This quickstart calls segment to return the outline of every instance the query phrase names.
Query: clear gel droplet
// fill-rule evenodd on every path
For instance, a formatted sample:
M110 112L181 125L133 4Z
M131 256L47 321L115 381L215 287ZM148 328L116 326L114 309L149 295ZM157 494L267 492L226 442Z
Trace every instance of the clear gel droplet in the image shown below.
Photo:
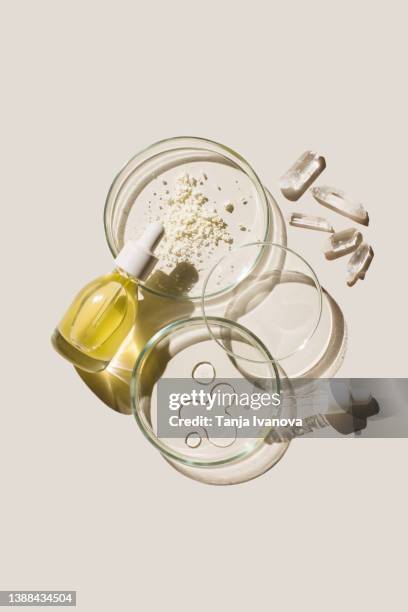
M202 439L200 435L196 432L191 432L186 436L185 441L186 445L190 447L191 448L197 448L201 443Z
M199 362L193 369L192 374L192 378L199 383L205 385L211 384L214 380L216 375L215 370L212 364L208 362Z

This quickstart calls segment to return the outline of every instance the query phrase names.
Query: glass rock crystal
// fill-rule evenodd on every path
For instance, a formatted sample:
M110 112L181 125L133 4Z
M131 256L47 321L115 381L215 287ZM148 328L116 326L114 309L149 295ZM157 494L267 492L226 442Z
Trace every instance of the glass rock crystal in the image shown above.
M374 256L374 252L371 246L363 242L352 255L348 263L347 270L347 286L353 286L359 279L363 280Z
M326 164L324 157L320 156L316 153L312 151L305 151L280 179L280 188L283 195L288 199L292 201L298 200L325 168Z
M289 218L289 224L295 227L327 232L334 232L333 228L326 219L317 216L307 215L300 213L292 213Z
M350 228L333 234L327 241L325 248L325 257L329 260L333 260L353 252L358 248L362 241L362 235L356 228Z
M369 222L369 217L366 210L362 204L354 200L342 190L327 186L316 186L311 189L312 194L317 201L324 206L361 224L368 226Z

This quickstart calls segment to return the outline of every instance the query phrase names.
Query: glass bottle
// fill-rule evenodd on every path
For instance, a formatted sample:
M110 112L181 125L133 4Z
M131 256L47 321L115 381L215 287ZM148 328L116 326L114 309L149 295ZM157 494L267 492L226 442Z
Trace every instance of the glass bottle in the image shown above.
M93 280L82 289L76 297L53 333L52 342L56 351L77 367L89 372L97 372L105 369L132 328L136 320L138 307L137 282L147 277L157 260L152 253L163 232L163 226L159 223L152 223L138 241L128 241L115 259L116 267L111 273Z

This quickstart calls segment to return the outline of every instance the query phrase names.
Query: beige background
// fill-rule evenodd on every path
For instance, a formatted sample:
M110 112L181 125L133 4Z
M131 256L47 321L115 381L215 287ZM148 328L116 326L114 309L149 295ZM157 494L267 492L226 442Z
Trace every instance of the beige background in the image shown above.
M0 460L2 486L0 537L0 586L4 589L77 589L80 611L267 609L292 610L402 609L405 604L406 494L407 441L355 440L296 441L280 464L262 478L234 488L207 487L180 476L148 445L131 419L113 412L92 395L72 369L51 351L50 332L76 290L112 265L102 229L102 206L113 175L130 156L155 140L179 134L202 135L230 145L251 161L286 213L297 208L316 210L309 199L295 207L278 197L276 179L305 148L316 148L329 160L325 180L348 189L367 204L372 219L368 235L377 255L366 281L349 290L344 283L344 262L325 263L320 252L321 236L293 230L288 240L314 264L322 282L341 305L350 327L349 349L341 374L345 376L407 376L407 314L406 71L406 5L403 1L371 2L152 1L135 2L1 2L2 120L2 345L3 384Z

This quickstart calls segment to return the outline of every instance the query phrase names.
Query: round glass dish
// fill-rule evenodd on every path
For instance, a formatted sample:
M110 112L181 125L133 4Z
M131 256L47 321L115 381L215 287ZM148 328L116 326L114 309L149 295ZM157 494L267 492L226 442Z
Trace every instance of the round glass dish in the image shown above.
M178 385L181 379L195 377L198 383L204 385L211 392L225 380L239 379L243 378L256 388L261 384L266 385L265 390L271 393L280 392L280 379L276 365L271 362L270 358L264 362L258 361L238 362L230 357L210 336L205 321L200 317L173 322L163 328L150 339L139 356L132 374L130 389L132 411L140 428L149 441L167 458L188 466L203 467L212 467L223 466L242 459L264 446L269 430L254 438L240 438L233 435L226 441L212 440L202 428L193 427L184 438L165 438L157 436L158 404L158 384L161 379L176 379ZM212 318L211 323L213 335L222 334L226 330L240 346L241 352L250 358L259 353L267 354L267 350L259 339L238 324L220 319Z
M322 314L322 290L316 275L310 265L298 254L290 248L270 242L258 242L243 245L221 258L211 269L203 285L202 304L203 316L211 336L219 346L235 359L258 362L271 360L277 363L284 361L303 349L315 333L319 325ZM249 356L242 353L241 348L226 328L220 335L218 328L213 329L212 318L214 314L249 330L255 337L260 338L267 351ZM230 290L224 290L224 295L215 301L208 300L218 286L234 288Z
M213 264L233 248L249 241L263 241L272 239L277 242L285 241L284 232L278 231L279 223L274 224L274 217L279 217L280 211L271 195L266 193L254 170L243 157L229 148L207 139L191 137L178 137L157 142L132 158L116 176L107 195L104 214L105 233L110 250L115 257L127 239L138 239L148 224L153 221L162 221L167 231L156 252L159 261L150 277L141 284L149 291L161 296L182 299L200 300L203 282ZM176 247L172 229L178 222L177 211L174 202L186 185L179 181L186 181L194 196L203 197L205 214L217 214L225 231L221 240L211 235L212 227L208 226L209 238L205 240L199 239L197 248L186 240L183 234ZM214 295L218 295L225 287L216 289ZM170 236L167 242L166 234Z

